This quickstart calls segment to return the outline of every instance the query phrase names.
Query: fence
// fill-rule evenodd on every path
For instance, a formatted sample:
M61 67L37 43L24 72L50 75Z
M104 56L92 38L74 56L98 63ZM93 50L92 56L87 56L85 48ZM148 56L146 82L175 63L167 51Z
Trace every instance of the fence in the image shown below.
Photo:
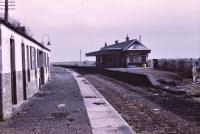
M157 69L163 70L174 71L172 72L177 72L184 75L186 77L193 77L194 73L193 72L193 67L195 66L197 67L195 68L200 68L200 59L152 59L154 60L149 60L148 62L148 66L152 66ZM197 69L197 74L199 70L200 69ZM195 64L196 62L196 65Z

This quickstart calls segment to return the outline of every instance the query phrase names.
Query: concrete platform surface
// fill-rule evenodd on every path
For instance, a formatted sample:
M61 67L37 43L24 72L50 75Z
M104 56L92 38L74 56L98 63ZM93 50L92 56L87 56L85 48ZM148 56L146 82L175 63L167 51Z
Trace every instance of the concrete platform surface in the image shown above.
M56 67L51 67L51 81L46 85L28 101L23 104L13 117L6 121L0 123L0 134L91 134L92 132L90 122L88 118L84 103L82 98L80 92L79 88L73 76L62 68Z
M73 75L77 82L79 87L84 101L91 125L93 134L135 134L135 133L132 129L127 123L111 105L97 90L89 81L79 74L73 71L69 70L66 71L68 71Z

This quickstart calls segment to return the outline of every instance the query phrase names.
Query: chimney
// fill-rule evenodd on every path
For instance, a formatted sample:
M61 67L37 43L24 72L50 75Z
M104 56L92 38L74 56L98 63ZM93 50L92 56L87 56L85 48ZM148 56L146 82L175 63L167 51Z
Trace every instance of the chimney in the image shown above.
M142 36L140 35L139 35L139 40L140 44L142 40Z
M107 43L105 41L105 47L107 47Z
M21 32L26 33L26 27L24 26L20 26L16 28Z
M129 39L129 36L127 35L126 40L128 43Z
M118 44L118 40L117 41L116 39L115 44Z

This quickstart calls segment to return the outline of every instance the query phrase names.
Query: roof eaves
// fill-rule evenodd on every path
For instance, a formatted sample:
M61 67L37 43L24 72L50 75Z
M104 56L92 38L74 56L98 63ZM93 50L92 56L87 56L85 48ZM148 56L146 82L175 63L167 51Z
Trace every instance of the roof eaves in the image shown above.
M51 50L40 43L31 37L26 34L23 33L18 30L9 23L4 20L0 19L0 24L3 24L17 33L29 40L35 43L39 46L43 48L44 49L48 50L50 53Z
M107 48L105 49L100 51L111 50L121 50L121 48Z

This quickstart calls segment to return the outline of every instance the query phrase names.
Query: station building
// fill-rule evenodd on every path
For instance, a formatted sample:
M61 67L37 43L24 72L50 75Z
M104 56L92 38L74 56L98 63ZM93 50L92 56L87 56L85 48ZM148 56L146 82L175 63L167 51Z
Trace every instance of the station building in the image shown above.
M96 66L98 67L115 68L119 68L130 67L130 66L134 67L139 66L144 66L147 62L148 58L148 54L152 51L149 49L138 40L137 39L129 40L129 38L127 35L126 40L127 41L119 43L118 41L115 41L115 44L111 45L107 45L107 43L105 43L105 46L98 51L87 53L86 56L96 56Z
M12 25L3 20L0 20L0 120L6 119L10 117L15 109L26 100L33 96L40 88L43 85L47 82L50 74L50 67L49 62L50 54L50 50L46 47L34 39Z

